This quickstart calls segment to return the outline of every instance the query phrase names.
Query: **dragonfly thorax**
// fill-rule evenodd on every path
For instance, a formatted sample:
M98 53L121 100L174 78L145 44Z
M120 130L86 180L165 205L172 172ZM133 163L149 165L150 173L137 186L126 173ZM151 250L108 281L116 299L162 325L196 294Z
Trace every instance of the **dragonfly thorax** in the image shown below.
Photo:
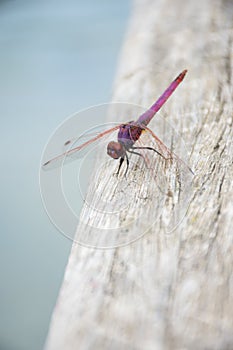
M119 129L118 136L118 142L121 143L126 150L130 149L139 138L143 130L141 126L136 124L136 123L132 121L126 124L122 124Z

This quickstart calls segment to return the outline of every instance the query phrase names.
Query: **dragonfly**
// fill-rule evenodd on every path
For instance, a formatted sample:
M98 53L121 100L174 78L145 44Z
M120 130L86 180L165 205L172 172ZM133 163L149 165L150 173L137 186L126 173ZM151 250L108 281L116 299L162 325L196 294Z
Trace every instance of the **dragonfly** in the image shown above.
M112 141L107 144L107 154L114 159L119 159L119 164L117 172L117 175L119 175L122 165L126 160L126 168L125 175L127 174L129 167L129 154L134 154L144 158L140 151L141 150L146 150L155 152L157 155L165 160L171 159L172 161L173 154L148 126L147 126L155 115L165 103L183 80L187 72L186 68L173 80L167 88L151 107L142 114L139 117L136 121L130 121L126 123L119 124L95 135L85 142L49 160L42 165L43 169L51 168L52 165L60 164L60 161L66 157L76 155L84 149L105 136L112 133L114 131L118 130L117 141ZM148 132L152 137L157 149L149 146L138 146L137 144L143 132ZM70 140L65 143L66 146L72 142ZM191 172L193 171L188 167Z

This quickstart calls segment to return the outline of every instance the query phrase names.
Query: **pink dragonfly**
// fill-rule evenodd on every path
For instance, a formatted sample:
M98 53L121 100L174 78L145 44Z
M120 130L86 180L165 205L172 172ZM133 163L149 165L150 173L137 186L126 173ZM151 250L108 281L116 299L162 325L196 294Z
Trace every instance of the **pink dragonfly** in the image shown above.
M173 154L155 134L147 126L154 116L160 109L185 77L187 70L182 71L168 87L153 105L135 121L131 121L124 124L117 125L109 129L99 133L87 141L78 146L71 149L51 159L43 164L44 169L50 168L50 166L57 165L65 156L72 156L77 154L86 147L103 137L117 130L118 130L118 141L110 141L107 147L107 154L114 159L120 159L117 175L119 174L122 165L125 160L127 164L125 176L129 167L129 158L128 153L135 154L144 158L138 151L143 149L153 151L165 160L169 159L173 160ZM141 134L146 131L153 137L155 145L157 145L157 149L147 146L135 146L136 141L140 139ZM64 144L67 145L72 141L68 141ZM189 168L191 172L193 171Z

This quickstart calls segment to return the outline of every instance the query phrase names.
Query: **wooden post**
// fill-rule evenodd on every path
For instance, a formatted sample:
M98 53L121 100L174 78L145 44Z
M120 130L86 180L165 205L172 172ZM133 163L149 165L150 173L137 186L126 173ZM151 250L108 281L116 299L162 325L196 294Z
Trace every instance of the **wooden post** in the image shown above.
M204 0L200 1L186 0L135 0L133 11L123 48L114 88L113 100L139 104L148 108L182 69L188 69L187 77L162 110L163 116L178 134L177 140L184 139L187 149L187 159L195 174L187 189L186 215L177 221L177 227L169 235L166 230L166 220L172 209L168 207L155 222L151 221L151 213L155 214L167 203L150 201L150 214L138 214L137 220L126 231L121 223L129 221L129 212L109 218L102 215L101 228L106 228L106 235L102 238L110 237L109 224L119 227L119 237L139 238L127 245L110 249L96 249L74 244L71 253L57 304L53 315L46 345L47 350L125 349L129 350L182 349L233 349L233 218L233 126L232 92L233 62L233 5L231 0ZM76 237L95 237L96 228L80 224ZM84 207L81 217L90 221L92 208ZM137 201L133 200L130 207L131 215L137 211ZM108 168L99 183L100 189L105 184ZM136 189L141 191L142 183L136 176ZM150 126L156 133L156 118ZM149 201L142 191L144 202ZM139 239L140 232L145 234Z

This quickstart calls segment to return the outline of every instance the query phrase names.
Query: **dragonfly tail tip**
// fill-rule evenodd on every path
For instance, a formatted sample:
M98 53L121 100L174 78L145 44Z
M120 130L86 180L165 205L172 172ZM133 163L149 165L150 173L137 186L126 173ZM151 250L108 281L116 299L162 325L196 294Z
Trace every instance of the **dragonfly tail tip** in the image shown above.
M188 70L186 69L184 70L180 73L176 79L176 80L179 84L184 78Z

